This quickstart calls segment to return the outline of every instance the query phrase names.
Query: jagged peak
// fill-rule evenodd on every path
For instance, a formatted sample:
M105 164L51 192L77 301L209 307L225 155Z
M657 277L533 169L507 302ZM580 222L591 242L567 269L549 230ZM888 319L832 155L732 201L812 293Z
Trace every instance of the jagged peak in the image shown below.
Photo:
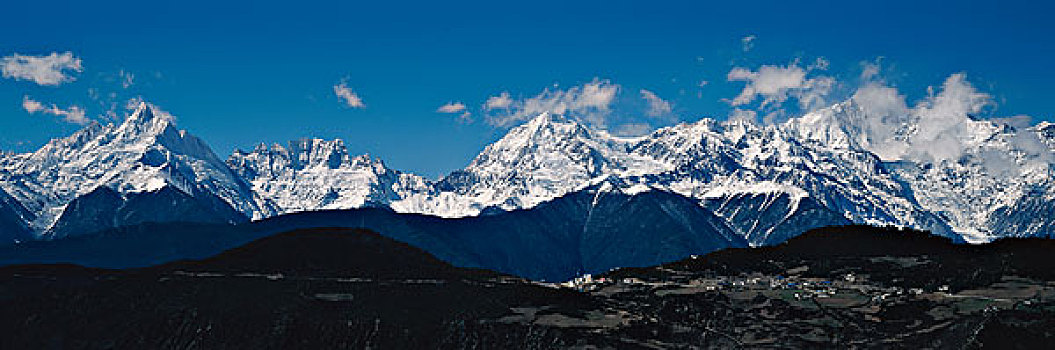
M148 103L144 101L140 101L128 119L129 120L148 120L153 118L154 116L152 109Z
M688 131L693 131L716 132L720 130L724 122L720 122L712 118L705 117L693 122L683 122L670 126L657 129L651 134L653 138L658 137L662 137L665 135L675 133L682 133Z
M358 155L352 158L353 161L358 162L368 163L372 164L377 163L383 163L383 161L379 158L371 156L369 153L363 153L365 154Z
M103 130L104 126L96 121L93 121L69 136L62 138L51 139L43 149L58 147L78 147L82 145L98 135Z
M1055 131L1055 123L1050 122L1046 121L1041 121L1034 126L1035 129L1041 131Z
M722 124L714 118L710 117L703 117L698 120L694 122L688 123L683 122L678 125L685 125L689 127L699 127L714 128Z
M580 123L566 116L543 112L526 123L512 129L504 136L488 148L498 145L502 148L518 147L527 144L534 144L542 142L558 142L562 139L581 137L582 138L593 138L595 133Z
M148 125L167 124L172 123L172 116L169 114L160 110L154 105L145 101L139 101L132 113L126 119L123 124L126 125L132 124L137 125Z
M173 123L173 116L159 109L154 105L141 100L130 115L120 124L116 126L110 126L105 129L113 131L112 137L107 138L107 142L114 141L118 142L131 143L147 142L152 143L164 143L177 148L183 147L187 143L196 144L191 148L198 149L204 147L204 142L197 139L184 131L177 129Z
M728 119L718 124L724 127L739 127L752 128L757 126L756 122L752 120L745 118L731 118L733 119Z
M577 123L563 115L547 112L543 112L529 120L525 125L530 125L539 126L547 124L558 123L562 124L573 123Z
M263 155L268 154L288 159L289 165L297 169L322 166L334 169L347 167L358 168L368 167L373 168L377 171L384 171L388 168L382 160L369 154L353 155L348 152L345 142L341 139L326 139L305 137L289 141L287 147L279 143L275 143L269 146L265 143L258 143L251 152L237 150L231 154L231 158L240 158L255 155Z
M345 147L343 139L336 138L332 140L328 140L320 138L313 138L305 137L290 141L291 148L295 148L304 150L311 149L316 149L325 147L328 148L341 148Z
M254 146L252 153L259 153L266 152L270 150L267 144L263 142L261 142ZM236 151L243 153L248 153L240 150L240 149ZM274 146L278 146L277 144Z
M584 130L587 128L574 119L559 114L555 114L547 112L543 112L526 123L514 129L539 131L537 130L555 130L559 129L564 130Z
M289 142L289 149L292 153L305 154L314 154L318 152L336 153L347 154L347 150L343 140L339 139L328 140L319 138L300 138Z

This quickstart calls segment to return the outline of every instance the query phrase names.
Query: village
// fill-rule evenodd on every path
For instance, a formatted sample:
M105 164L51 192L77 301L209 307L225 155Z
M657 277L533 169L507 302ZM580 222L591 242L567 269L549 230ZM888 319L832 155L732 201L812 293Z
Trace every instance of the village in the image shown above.
M767 275L756 273L733 276L690 276L671 270L662 271L675 278L654 281L633 277L618 278L600 277L586 274L558 286L597 295L610 296L625 292L641 292L646 289L658 296L681 295L712 292L726 295L731 298L745 300L759 296L786 301L796 306L808 308L851 308L868 313L877 312L883 304L894 304L915 299L923 299L934 302L946 302L952 305L957 312L992 311L1020 307L1055 298L1055 285L1050 284L1039 286L1029 281L1018 283L1012 279L991 289L971 290L953 293L948 285L940 285L932 288L887 286L869 280L867 275L848 273L828 278L802 276L805 266L795 269L789 269L787 274Z

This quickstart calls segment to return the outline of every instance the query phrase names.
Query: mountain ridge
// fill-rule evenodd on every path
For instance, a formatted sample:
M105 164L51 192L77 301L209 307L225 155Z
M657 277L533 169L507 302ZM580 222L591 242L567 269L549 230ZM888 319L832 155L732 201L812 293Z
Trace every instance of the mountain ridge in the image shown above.
M0 265L11 264L65 262L97 267L116 268L142 267L179 259L201 258L255 239L286 231L324 227L364 228L422 249L456 266L485 268L538 280L563 281L583 273L596 273L623 266L644 266L729 247L746 247L748 243L715 214L680 195L659 191L627 194L610 185L599 184L588 189L557 198L532 208L497 212L487 215L457 218L445 218L421 214L398 213L386 207L300 212L234 225L222 222L204 223L141 223L112 228L106 231L49 241L38 241L0 247Z
M68 137L55 139L34 152L13 155L3 162L3 170L0 174L0 186L35 216L27 225L40 237L57 238L52 229L57 226L82 226L72 232L76 234L89 233L94 223L59 222L76 214L68 211L70 203L105 187L117 194L105 205L116 207L129 200L129 196L139 197L168 188L215 212L234 222L247 220L253 213L267 212L256 207L250 188L215 155L204 141L182 130L176 129L170 115L145 102L140 102L132 113L121 124L92 123ZM96 218L103 221L118 221L114 218ZM165 220L158 216L144 220ZM152 213L141 209L140 215Z
M342 140L298 139L283 145L259 145L251 151L235 151L223 161L203 141L173 126L171 117L144 102L120 125L91 124L67 138L53 140L36 152L0 156L0 187L32 215L27 227L38 237L62 237L46 233L63 218L77 215L65 212L74 200L104 185L120 194L118 206L132 193L153 193L170 186L187 197L185 213L196 212L205 222L216 216L228 221L255 220L302 211L384 207L403 213L417 213L445 217L467 217L531 207L605 182L629 193L660 190L681 195L711 209L754 245L774 244L819 225L851 223L913 227L960 240L982 242L1003 236L1048 235L1055 219L1017 215L1018 208L1030 213L1045 213L1055 206L1055 188L1049 178L1055 173L1055 127L1045 123L1025 127L963 116L955 135L963 145L958 157L934 158L945 154L901 151L902 160L883 150L898 150L925 119L915 115L900 117L906 124L888 134L869 112L851 100L776 124L759 125L743 120L718 121L709 118L662 128L637 138L620 138L586 126L569 117L543 113L518 126L480 152L466 167L436 181L391 169L376 157L350 155ZM767 217L766 221L733 222L749 217Z

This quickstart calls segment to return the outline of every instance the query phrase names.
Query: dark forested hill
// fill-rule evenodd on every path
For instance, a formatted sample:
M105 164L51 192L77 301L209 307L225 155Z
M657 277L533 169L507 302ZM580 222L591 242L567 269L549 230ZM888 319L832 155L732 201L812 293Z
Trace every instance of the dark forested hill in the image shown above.
M413 246L364 230L336 229L297 230L266 237L205 259L177 261L152 267L123 270L94 269L71 265L23 265L0 268L0 327L10 330L0 340L0 349L76 348L80 349L343 348L813 348L1038 348L1055 339L1055 264L1046 258L1055 248L1048 240L1011 239L980 246L959 245L921 232L848 225L812 231L778 246L752 249L728 249L654 267L620 269L598 276L580 278L561 286L538 283L490 271L455 267Z

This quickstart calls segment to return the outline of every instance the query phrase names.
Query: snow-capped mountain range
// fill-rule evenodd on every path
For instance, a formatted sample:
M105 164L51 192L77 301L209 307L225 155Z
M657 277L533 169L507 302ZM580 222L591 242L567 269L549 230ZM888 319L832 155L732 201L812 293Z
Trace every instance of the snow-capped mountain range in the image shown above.
M92 123L69 137L53 140L35 152L23 154L10 154L0 160L0 189L13 197L28 214L24 218L29 229L37 234L46 236L75 200L102 188L113 190L125 200L131 194L157 192L167 187L189 196L199 198L204 206L214 206L221 211L231 210L248 216L271 212L266 208L258 207L251 189L215 155L204 141L174 127L171 116L156 112L147 103L141 103L136 110L120 125Z
M728 225L754 245L776 243L812 227L848 222L915 227L975 243L1003 236L1050 235L1055 224L1055 187L1055 124L1043 123L1026 127L966 117L954 124L956 148L951 157L935 157L914 151L913 136L928 131L916 116L906 115L880 134L871 114L850 100L777 124L763 126L741 120L719 121L708 119L663 128L637 138L617 137L564 117L545 113L509 131L504 137L485 148L468 166L436 181L390 169L378 158L350 155L341 140L302 139L285 145L259 146L250 152L236 151L223 162L203 141L173 126L171 117L144 102L120 125L92 124L66 138L55 139L34 153L0 155L0 218L21 218L0 220L0 231L26 231L31 238L58 238L85 229L65 222L86 217L109 226L148 221L180 220L154 215L132 203L178 203L184 220L196 213L221 212L209 220L256 220L292 212L373 207L445 217L465 217L526 208L588 188L632 194L657 190L688 196L727 221ZM21 228L4 228L7 221L21 222ZM26 239L25 232L4 240ZM891 158L890 150L898 150L901 157ZM102 200L108 210L95 209Z
M274 208L274 211L262 211L253 213L253 218L262 218L277 214L316 210L357 208L365 206L384 206L414 193L430 191L433 185L422 177L389 169L383 162L368 155L354 156L349 154L342 140L301 139L289 142L288 147L276 144L269 147L262 143L251 152L235 151L226 161L227 165L252 186L259 208Z

